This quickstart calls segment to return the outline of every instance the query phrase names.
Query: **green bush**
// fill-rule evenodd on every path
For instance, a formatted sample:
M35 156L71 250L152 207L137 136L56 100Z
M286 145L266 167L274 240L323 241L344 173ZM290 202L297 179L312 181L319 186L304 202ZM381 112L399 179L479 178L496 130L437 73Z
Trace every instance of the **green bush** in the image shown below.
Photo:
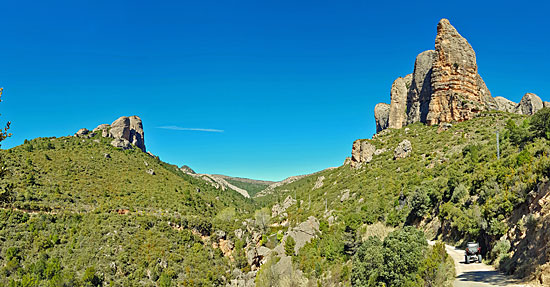
M411 206L411 213L417 217L420 218L424 217L424 215L426 215L430 209L430 198L427 193L422 189L416 189L416 190L411 196L409 201Z
M419 268L419 273L422 279L424 286L428 286L449 287L453 286L454 281L456 274L454 261L447 253L445 249L445 244L441 242L437 242L434 246L430 248L425 259Z
M535 137L539 137L547 139L550 139L550 108L543 108L535 113L531 118L530 123L530 130Z
M284 247L285 249L285 254L288 256L293 256L295 253L295 249L296 243L293 237L291 236L287 236Z
M353 263L351 275L351 282L352 286L364 287L371 286L376 286L381 272L384 267L383 247L383 243L378 237L369 237L366 241L362 243L353 258Z
M353 259L353 264L351 278L353 286L377 286L380 282L388 286L404 286L417 283L419 269L425 258L427 246L427 242L422 231L420 231L413 227L407 225L407 227L393 231L381 242L377 237L371 237L360 246Z

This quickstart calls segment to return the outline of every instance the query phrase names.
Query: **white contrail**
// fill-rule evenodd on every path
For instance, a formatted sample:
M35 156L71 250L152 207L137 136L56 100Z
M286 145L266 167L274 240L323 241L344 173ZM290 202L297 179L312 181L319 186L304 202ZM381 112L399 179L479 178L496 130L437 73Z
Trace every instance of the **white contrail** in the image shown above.
M157 128L172 130L183 131L195 131L212 132L216 132L220 133L225 131L223 130L215 129L197 128L188 128L176 126L161 126Z

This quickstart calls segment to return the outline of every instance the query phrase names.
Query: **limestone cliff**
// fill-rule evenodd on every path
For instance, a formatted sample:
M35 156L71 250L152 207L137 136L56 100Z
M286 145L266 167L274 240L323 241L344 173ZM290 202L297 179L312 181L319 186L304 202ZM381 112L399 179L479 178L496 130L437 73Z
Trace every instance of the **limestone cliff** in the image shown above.
M466 39L460 35L447 19L442 19L437 26L437 34L435 40L435 49L422 52L416 58L413 73L403 78L397 78L392 85L390 94L391 98L391 105L380 103L375 108L375 117L378 132L386 128L400 128L405 125L417 122L421 122L431 125L448 122L469 120L477 115L480 111L501 109L500 105L506 105L501 99L498 103L492 96L478 72L475 52Z

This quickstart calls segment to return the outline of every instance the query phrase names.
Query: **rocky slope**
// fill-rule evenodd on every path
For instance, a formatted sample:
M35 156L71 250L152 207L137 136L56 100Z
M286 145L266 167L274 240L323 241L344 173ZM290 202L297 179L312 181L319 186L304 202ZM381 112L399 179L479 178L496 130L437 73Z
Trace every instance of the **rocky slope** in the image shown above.
M195 173L192 169L187 166L183 166L179 169L183 172L193 177L202 179L211 184L215 188L224 190L230 189L236 191L242 195L246 198L251 198L247 190L238 187L228 182L224 176L215 175L207 174L199 174Z
M447 19L442 19L437 26L437 33L435 41L435 50L430 50L420 53L416 58L413 73L396 79L393 83L390 92L390 104L380 103L375 106L374 112L377 132L390 128L397 129L415 122L420 122L432 125L443 123L459 122L471 119L478 115L481 111L494 110L504 111L527 115L531 115L545 105L536 95L527 93L518 104L501 97L493 98L489 90L479 74L474 50L465 38L460 35Z

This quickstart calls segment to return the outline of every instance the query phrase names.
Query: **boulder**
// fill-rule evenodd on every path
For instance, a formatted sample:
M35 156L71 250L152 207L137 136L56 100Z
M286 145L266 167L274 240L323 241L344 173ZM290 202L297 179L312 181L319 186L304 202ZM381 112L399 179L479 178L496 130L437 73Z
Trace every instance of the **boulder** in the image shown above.
M132 116L130 117L121 117L113 122L110 129L110 136L116 139L124 139L136 146L145 152L146 150L144 142L144 136L143 127L141 119L137 116Z
M544 105L541 99L536 95L532 93L526 93L522 98L516 108L516 113L526 115L532 115L536 113L536 112L544 107Z
M391 106L385 103L378 103L375 107L374 113L376 124L377 133L383 130L388 128L389 124L390 107Z
M90 132L89 130L85 128L82 128L75 133L75 137L86 137Z
M394 153L394 159L398 159L407 157L408 156L409 156L412 151L412 145L410 141L405 139L395 148Z

